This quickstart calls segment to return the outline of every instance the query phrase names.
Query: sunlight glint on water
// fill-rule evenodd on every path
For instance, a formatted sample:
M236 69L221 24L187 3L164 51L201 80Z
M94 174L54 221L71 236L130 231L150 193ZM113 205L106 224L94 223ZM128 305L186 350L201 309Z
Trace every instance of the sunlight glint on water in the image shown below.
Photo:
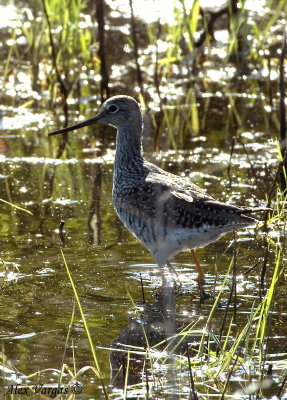
M145 22L150 23L156 21L160 18L164 22L169 23L173 23L175 20L174 10L175 2L171 0L133 0L133 4L134 12L136 16L142 18ZM222 7L226 4L225 0L216 1L214 0L200 0L200 5L205 9L212 9L213 11ZM127 15L127 17L130 13L129 0L118 0L116 2L116 6L119 11ZM185 6L187 10L191 9L193 2L192 0L185 0ZM114 1L108 0L107 3L111 5L115 3Z
M6 80L4 101L0 107L2 122L0 137L0 197L30 210L34 215L28 215L12 208L10 204L1 204L1 228L0 276L2 285L0 334L9 361L22 373L27 374L46 368L57 368L61 365L63 352L73 309L73 295L59 255L60 239L59 221L64 221L63 238L64 250L91 328L93 339L101 358L103 372L107 383L110 377L109 360L109 347L118 335L128 327L128 320L135 312L129 294L143 312L141 285L142 278L147 302L156 310L161 278L149 252L119 223L111 203L112 169L115 150L115 132L109 130L103 146L97 127L69 136L66 151L58 158L57 153L60 138L47 138L48 129L63 125L64 119L60 93L56 93L53 112L50 108L51 95L45 79L53 77L49 44L40 47L45 57L40 57L38 79L34 81L33 59L28 59L29 49L17 20L29 21L27 28L34 27L33 13L22 9L16 14L12 7L4 22L9 24L2 46L3 54L7 54L12 46L20 46L20 53L25 59L13 57ZM164 60L172 45L164 35L156 41L145 38L145 26L137 17L148 22L160 20L170 23L183 15L182 1L168 0L146 1L133 0L139 43L139 63L142 70L149 109L145 109L146 124L144 149L146 158L164 169L190 179L219 200L231 203L253 206L264 205L266 192L278 161L276 146L273 139L279 132L268 119L278 117L278 82L278 64L272 59L270 82L274 98L271 103L266 88L270 72L264 64L245 56L252 70L242 70L226 57L230 37L225 16L214 33L215 42L205 42L201 49L204 59L191 58L191 51L184 52L182 58L170 64L161 77L160 88L165 118L162 122L158 148L153 147L155 133L149 124L149 117L159 118L160 100L153 81L156 58L156 42L160 60ZM274 269L275 244L283 241L285 231L274 224L267 233L251 228L237 233L237 324L234 333L243 327L260 298L260 272L266 256L268 260L265 283L267 289ZM130 41L129 0L109 1L112 11L106 13L107 38L120 39L119 46L108 46L111 94L127 93L135 97L139 94L134 74L134 47ZM234 248L233 236L229 235L198 252L206 274L206 290L216 296L225 278L227 282L211 328L216 335L220 331L233 278L226 273ZM182 295L176 299L176 314L180 326L185 326L195 319L204 322L214 301L200 305L194 265L188 253L182 253L171 262L182 282ZM100 72L96 65L84 59L78 70L82 90L72 92L68 99L70 123L77 122L98 110ZM284 352L286 348L286 283L280 278L270 326L270 356L265 359L273 365L274 382L279 379L286 365ZM74 349L77 366L91 364L82 323L77 312L65 362L72 367ZM94 394L98 381L89 376L78 378L84 381L83 399L100 399ZM264 10L264 2L248 1L248 23L258 22L258 13ZM87 7L78 26L79 32L93 24L93 38L97 42L94 16ZM250 363L235 372L230 394L244 381ZM212 12L224 6L225 2L199 0L201 7ZM206 379L208 372L204 366L194 369L197 383ZM13 370L6 369L7 381L25 382L25 375L13 376ZM59 375L49 372L40 378L55 385ZM59 20L52 17L55 42L58 47ZM234 155L230 157L231 138L235 135L240 141L234 145ZM76 53L70 56L76 68L81 60ZM72 67L66 77L71 83L76 76ZM198 62L198 75L193 73L192 61ZM183 374L183 390L189 382L185 370ZM198 117L198 131L193 130L192 120ZM15 25L19 33L18 40L11 36ZM165 365L158 364L159 375L166 372ZM254 35L250 33L246 38L252 48ZM59 60L59 67L64 68L68 58ZM200 23L194 39L199 39L202 27ZM189 14L193 3L184 1ZM270 243L266 253L264 242L267 236ZM263 43L266 52L258 55L264 57L270 49ZM209 371L218 372L218 366L213 365ZM283 35L269 36L281 41ZM175 138L176 147L170 142L171 135ZM197 390L210 390L202 384ZM122 48L125 61L118 56ZM158 351L157 358L162 358L165 353ZM233 316L233 310L228 310L228 318ZM166 391L179 389L165 386ZM184 31L183 36L188 43L188 35ZM252 173L251 164L255 171L256 180ZM278 22L271 28L278 30ZM176 4L178 15L173 15ZM230 182L227 171L230 164Z
M176 2L169 0L133 0L133 7L135 15L148 23L155 22L160 18L161 21L168 23L173 23L175 20L174 7ZM227 5L227 0L222 0L218 1L214 0L200 0L199 3L202 8L207 12L210 10L216 12ZM129 0L117 0L116 2L112 0L107 0L107 2L113 9L115 6L115 2L118 11L124 14L128 17L130 14ZM245 8L260 14L264 13L266 2L265 0L256 1L250 0L245 3ZM185 0L185 6L187 10L191 9L193 2L192 0Z
M8 26L12 28L18 27L19 23L17 20L17 10L15 6L11 5L4 6L0 5L0 16L1 14L0 23L0 29L1 29Z

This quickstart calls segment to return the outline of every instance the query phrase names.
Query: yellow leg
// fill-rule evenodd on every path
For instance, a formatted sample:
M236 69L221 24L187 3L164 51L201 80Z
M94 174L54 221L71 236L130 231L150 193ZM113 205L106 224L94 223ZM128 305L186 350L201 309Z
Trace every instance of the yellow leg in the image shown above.
M203 284L205 281L205 276L203 271L200 265L200 263L196 253L195 250L190 250L191 255L195 264L195 267L198 274L197 279L197 281L201 284Z

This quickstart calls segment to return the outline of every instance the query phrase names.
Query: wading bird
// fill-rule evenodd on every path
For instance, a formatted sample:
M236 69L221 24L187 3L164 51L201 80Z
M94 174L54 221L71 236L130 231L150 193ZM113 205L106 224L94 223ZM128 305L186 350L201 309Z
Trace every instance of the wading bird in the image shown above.
M143 120L139 104L131 97L122 95L112 97L105 101L97 115L80 123L49 133L53 135L71 131L97 123L109 124L117 129L112 198L115 209L121 221L134 236L145 245L162 271L166 265L172 270L169 260L176 253L186 250L190 250L194 258L199 282L204 282L204 275L194 251L196 248L203 247L216 240L229 231L241 229L257 222L250 214L255 212L267 210L263 209L233 206L216 200L199 187L192 183L188 179L171 174L148 162L143 158L142 149Z

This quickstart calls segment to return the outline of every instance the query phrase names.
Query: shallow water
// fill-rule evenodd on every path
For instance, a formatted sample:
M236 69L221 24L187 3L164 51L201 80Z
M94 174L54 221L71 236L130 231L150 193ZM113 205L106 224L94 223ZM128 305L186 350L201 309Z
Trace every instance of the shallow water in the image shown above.
M188 252L177 255L172 262L182 285L179 293L161 291L161 275L150 254L120 223L112 206L111 197L115 134L112 128L101 130L97 127L70 134L64 153L58 158L60 137L47 137L47 133L63 125L63 112L60 106L50 111L48 91L39 84L38 92L32 89L32 80L21 63L16 79L12 72L6 81L0 109L0 198L30 211L32 215L1 202L0 244L0 280L1 284L0 325L2 382L4 389L13 384L29 385L44 384L50 387L57 384L63 363L74 372L93 364L92 354L61 253L62 248L76 287L98 357L105 385L110 383L112 372L109 360L111 354L117 364L119 351L110 352L120 339L125 345L132 339L133 345L146 347L140 340L142 325L159 341L164 339L163 330L173 334L194 321L198 330L202 329L215 301L210 297L201 305L194 264ZM264 206L278 160L276 138L278 134L278 119L277 68L273 65L269 80L267 68L251 68L245 73L228 64L222 68L221 52L226 52L226 29L217 29L218 43L210 51L212 62L207 62L197 76L190 78L186 65L173 64L173 77L161 85L167 100L164 104L165 119L157 133L153 128L153 118L159 118L158 98L151 83L149 91L151 110L144 110L145 129L143 143L146 158L168 171L188 177L216 198L236 205ZM235 240L231 233L197 252L206 275L205 290L216 298L234 256L237 268L229 275L208 329L217 337L222 333L223 340L227 333L225 328L233 321L227 348L232 345L269 288L277 259L281 253L281 272L276 287L267 328L267 347L264 374L271 364L273 369L272 384L264 390L261 398L272 398L278 391L286 368L287 332L285 227L275 222L267 231L250 228L236 233ZM189 380L186 363L176 376L168 367L177 356L176 351L170 355L171 363L155 363L154 370L163 386L149 382L153 398L189 399ZM94 114L100 104L96 75L89 75L90 71L84 71L81 83L88 93L80 99L69 99L69 124ZM213 378L217 371L215 365L208 379L201 367L193 370L198 382L196 389L205 398L220 398L225 376L219 376L215 393ZM228 392L238 398L251 398L236 391L249 382L246 371L250 372L251 380L260 378L251 374L260 356L256 353L250 364L242 362L229 385ZM77 394L76 399L103 399L104 395L94 372L84 371L76 379L83 384L82 392ZM113 66L113 94L124 92L132 95L129 72L123 65L130 57L126 51L121 64ZM129 398L146 398L144 393L136 388L134 392L130 391ZM236 278L236 299L234 292L228 307L233 274ZM124 376L122 370L118 378L113 376L116 387L123 386ZM109 388L112 398L124 398L122 392L112 391L112 384ZM138 366L130 379L142 379ZM148 58L144 61L150 80L153 72L148 69ZM166 356L160 351L151 358L160 359ZM11 33L7 27L1 34L6 39ZM66 368L62 381L69 382L69 374ZM5 57L10 45L5 42L7 46L1 50ZM120 39L126 35L123 21ZM142 280L147 305L143 304ZM234 135L236 139L232 153L231 146ZM111 60L117 59L116 48ZM240 348L239 356L244 355L244 348ZM154 50L151 44L145 54ZM192 342L199 338L186 338ZM281 398L287 398L286 390Z
M1 258L2 295L1 308L1 335L5 353L11 362L26 376L40 370L49 368L60 369L63 361L63 355L68 328L75 305L73 294L60 252L61 245L74 280L91 332L95 346L100 348L98 354L102 371L107 383L110 377L108 348L128 322L133 307L130 297L136 302L142 299L140 273L143 281L146 299L154 303L154 290L161 285L160 275L149 253L126 230L118 220L111 203L112 165L113 153L108 152L107 157L97 158L85 146L85 141L79 132L76 152L63 161L52 158L48 151L43 158L43 147L56 138L46 139L46 130L38 131L37 136L41 137L42 143L38 144L33 131L17 131L2 140L7 148L2 153L1 163L2 173L1 198L8 198L12 202L31 211L33 216L2 204L1 241L2 245ZM230 157L226 150L208 146L212 139L205 140L195 136L189 143L192 150L152 153L146 153L147 158L164 168L190 177L217 198L241 204L254 204L261 194L263 204L265 172L260 153L271 162L276 156L273 143L261 136L257 143L245 141L250 160L246 156L239 146L232 160L232 186L228 184L226 171ZM238 329L246 323L250 309L256 307L263 292L260 286L260 273L264 257L268 257L265 284L266 288L273 272L276 246L272 245L266 251L265 234L250 229L237 233L237 299L236 318ZM182 283L182 296L176 298L176 314L178 322L182 327L200 315L207 316L213 301L200 305L194 265L189 255L185 253L176 257L173 264ZM234 251L232 234L228 234L220 240L197 252L206 273L206 290L216 295L222 282ZM271 354L286 353L286 318L286 287L283 276L277 287L278 294L273 307L269 344ZM65 356L65 363L72 367L74 356L77 369L92 363L91 355L80 316L76 310L68 347ZM231 277L211 328L216 332L220 330L231 283ZM48 197L44 178L46 174L55 172L52 200ZM83 399L93 390L93 379L85 378ZM45 372L41 381L57 382L57 374ZM255 164L257 185L252 180L249 161ZM260 264L246 276L242 275L256 263ZM61 238L59 234L60 221L65 222ZM274 241L280 241L280 230L276 230L279 237Z

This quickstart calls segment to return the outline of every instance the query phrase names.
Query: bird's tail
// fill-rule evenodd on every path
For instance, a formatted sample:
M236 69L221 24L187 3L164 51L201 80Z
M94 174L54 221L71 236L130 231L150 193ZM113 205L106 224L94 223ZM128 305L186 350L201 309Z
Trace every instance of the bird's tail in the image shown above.
M241 214L245 215L247 214L251 214L259 212L263 212L272 211L272 208L264 207L247 207L249 208L242 207L238 207L241 213Z

